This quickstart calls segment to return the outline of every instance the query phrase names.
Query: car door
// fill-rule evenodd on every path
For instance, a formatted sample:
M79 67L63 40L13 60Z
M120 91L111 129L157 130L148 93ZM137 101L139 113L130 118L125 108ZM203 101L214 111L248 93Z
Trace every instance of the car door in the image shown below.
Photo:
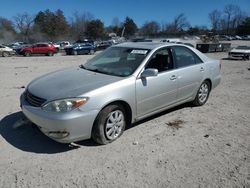
M40 48L40 44L37 44L32 46L33 52L35 54L39 54Z
M43 54L44 53L44 49L46 49L43 47L47 45L44 44L36 44L33 48L33 53L38 54Z
M182 46L173 46L172 49L174 60L177 67L176 72L177 77L178 81L178 85L177 100L181 101L189 99L196 94L199 87L203 79L205 71L205 67L203 62L202 61L193 51L186 47Z
M40 49L39 53L42 54L47 54L48 52L49 46L46 44L42 44L40 45Z
M177 80L176 71L173 64L173 59L171 51L169 48L164 48L155 52L150 59L146 65L144 70L151 68L158 70L158 76L142 78L139 76L136 81L136 89L137 111L137 115L138 117L146 115L163 108L176 102L177 92Z

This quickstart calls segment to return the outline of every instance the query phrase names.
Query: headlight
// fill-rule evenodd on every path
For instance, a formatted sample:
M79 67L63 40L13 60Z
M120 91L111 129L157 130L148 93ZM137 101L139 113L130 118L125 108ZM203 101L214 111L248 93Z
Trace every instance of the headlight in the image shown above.
M87 102L88 98L71 98L69 99L63 99L49 102L42 106L42 109L46 111L55 112L68 112L81 106Z

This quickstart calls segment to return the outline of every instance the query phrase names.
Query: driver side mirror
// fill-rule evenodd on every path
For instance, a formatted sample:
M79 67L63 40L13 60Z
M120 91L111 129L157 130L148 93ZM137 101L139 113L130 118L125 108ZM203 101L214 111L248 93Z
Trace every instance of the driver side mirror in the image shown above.
M141 78L152 77L154 77L158 75L158 70L156 69L148 68L150 69L145 69L141 74Z

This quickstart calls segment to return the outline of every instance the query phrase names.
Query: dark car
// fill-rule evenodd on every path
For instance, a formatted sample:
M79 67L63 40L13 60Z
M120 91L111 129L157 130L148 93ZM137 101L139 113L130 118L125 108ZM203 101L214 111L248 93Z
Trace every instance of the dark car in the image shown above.
M30 47L33 45L31 44L25 44L21 45L13 47L13 49L16 53L17 54L21 55L21 50L24 48Z
M33 54L42 54L50 56L53 56L56 52L57 54L57 50L54 46L54 45L46 43L39 43L32 45L33 46L23 48L21 49L19 54L22 55L27 56L31 56Z
M100 41L102 42L98 42L96 45L96 50L103 50L113 45L112 44L110 41Z
M73 46L65 48L65 51L67 55L77 55L90 54L94 54L96 50L95 46L89 43L76 43L78 44L74 44Z

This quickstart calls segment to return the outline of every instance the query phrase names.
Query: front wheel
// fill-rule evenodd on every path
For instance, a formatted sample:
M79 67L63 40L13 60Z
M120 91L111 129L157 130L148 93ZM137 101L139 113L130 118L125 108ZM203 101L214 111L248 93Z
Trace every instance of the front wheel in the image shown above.
M92 48L89 52L90 55L93 55L95 52Z
M106 144L110 143L114 141L122 135L125 129L126 125L126 116L124 108L120 105L118 104L114 104L106 107L100 112L95 121L92 131L92 137L94 141L100 144Z
M200 86L195 99L193 102L194 105L196 106L200 106L204 105L207 101L210 93L211 88L210 83L206 80L200 85L202 86Z
M10 55L10 53L5 51L2 53L3 58L4 57L9 57Z

